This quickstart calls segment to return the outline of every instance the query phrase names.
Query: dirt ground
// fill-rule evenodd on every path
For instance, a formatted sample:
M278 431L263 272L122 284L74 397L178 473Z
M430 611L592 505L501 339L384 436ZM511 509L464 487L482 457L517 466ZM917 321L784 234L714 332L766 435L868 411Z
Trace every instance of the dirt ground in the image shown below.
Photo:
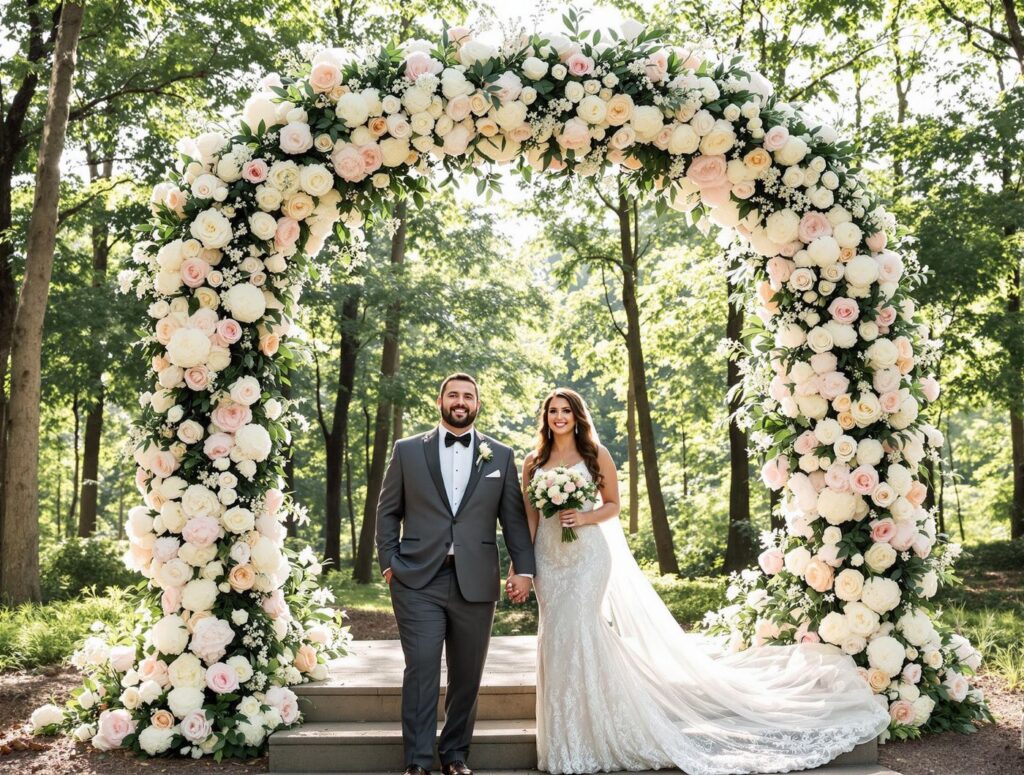
M46 701L62 701L78 683L77 671L68 667L43 670L0 674L0 772L32 773L38 775L120 775L139 772L169 775L202 773L263 773L269 771L266 757L243 762L233 761L218 764L210 760L172 759L139 760L123 752L96 752L87 744L74 743L65 738L34 738L26 733L25 721L34 708ZM967 736L951 733L916 741L886 744L880 747L880 763L904 775L1021 775L1024 771L1024 753L1021 749L1021 721L1024 710L1024 693L1008 691L1000 678L982 675L981 680L998 723L982 727L976 734ZM393 620L390 614L355 614L350 622L357 636L386 637Z

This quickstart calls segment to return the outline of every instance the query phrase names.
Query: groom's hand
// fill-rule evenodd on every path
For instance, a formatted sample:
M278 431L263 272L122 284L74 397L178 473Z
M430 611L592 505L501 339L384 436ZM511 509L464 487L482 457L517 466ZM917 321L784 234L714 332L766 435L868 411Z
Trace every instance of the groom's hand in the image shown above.
M383 575L386 582L390 587L392 581L393 575L393 570L389 568L385 569Z
M530 578L518 575L514 575L509 577L506 583L506 592L511 602L519 604L523 603L528 599L532 583Z

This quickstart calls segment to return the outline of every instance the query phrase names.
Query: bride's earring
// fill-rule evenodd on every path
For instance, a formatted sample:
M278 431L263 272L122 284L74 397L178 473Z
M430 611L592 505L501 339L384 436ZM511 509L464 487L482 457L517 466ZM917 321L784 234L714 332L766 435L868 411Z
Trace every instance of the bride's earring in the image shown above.
M552 438L552 432L550 426L548 428L548 433L547 433L549 440Z
M578 429L579 427L577 423L574 427L574 432L578 437Z

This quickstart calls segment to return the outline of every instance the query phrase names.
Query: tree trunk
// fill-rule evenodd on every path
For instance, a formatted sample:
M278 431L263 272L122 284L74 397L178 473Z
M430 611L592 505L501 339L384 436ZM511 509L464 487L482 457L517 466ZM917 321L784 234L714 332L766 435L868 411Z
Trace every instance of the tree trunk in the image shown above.
M374 425L374 432L371 463L367 475L367 491L357 552L354 562L354 579L361 583L369 583L374 576L374 564L377 503L384 475L389 435L393 421L392 391L398 364L401 303L400 295L396 292L394 298L387 311L382 352L380 392ZM392 239L391 250L391 269L393 276L397 278L404 262L407 219L407 201L403 200L397 204L395 215L400 223Z
M630 369L635 396L640 444L660 574L679 574L679 568L674 551L673 539L660 482L655 434L647 389L637 296L638 269L630 223L630 202L620 193L617 211L619 221L623 274L622 298L627 321L626 338Z
M89 399L84 445L80 516L77 534L82 538L91 535L96 531L98 497L99 461L102 436L105 389L102 381L105 364L106 353L92 365L92 372L90 376L92 394ZM108 239L109 229L102 212L93 221L91 228L92 254L92 289L99 296L106 283L109 256L111 244ZM110 178L112 174L112 160L109 155L100 163L96 159L90 146L88 163L91 183ZM103 341L103 332L94 328L91 332L92 341Z
M1013 499L1011 511L1011 539L1018 539L1024 537L1024 417L1019 410L1010 410L1010 427L1013 470Z
M747 450L747 435L730 416L729 426L730 472L729 525L727 546L723 569L727 573L741 570L749 566L755 557L750 517L749 462ZM727 338L732 342L739 342L743 323L743 311L741 306L733 304L729 298L736 289L730 283L727 295ZM730 358L727 363L727 389L733 397L727 407L731 416L740 407L742 400L738 387L741 382L738 362Z
M76 387L73 397L72 407L73 415L73 472L71 484L71 500L67 515L68 535L71 535L77 522L78 504L80 480L80 393Z
M629 534L636 534L639 530L639 467L637 441L635 391L633 379L628 375L627 398L627 454L629 477Z
M62 7L60 25L54 55L48 102L40 146L32 210L27 236L25 273L15 316L11 355L11 389L8 419L8 444L18 455L8 455L4 472L4 520L0 534L0 599L13 604L40 600L38 552L38 467L42 336L53 263L59 194L60 162L64 147L69 110L69 100L85 4L66 2Z
M325 419L320 415L324 436L326 456L325 499L326 503L325 546L326 567L341 568L340 542L342 515L342 490L345 450L348 438L349 411L355 378L359 345L357 338L358 317L361 294L353 287L343 303L339 322L340 342L338 380L330 431L326 429Z

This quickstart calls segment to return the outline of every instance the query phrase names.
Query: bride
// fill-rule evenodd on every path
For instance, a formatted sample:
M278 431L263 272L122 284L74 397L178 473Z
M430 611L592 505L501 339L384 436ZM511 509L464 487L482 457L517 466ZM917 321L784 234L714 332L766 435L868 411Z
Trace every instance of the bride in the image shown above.
M729 654L723 641L681 630L630 554L619 520L619 500L616 467L607 449L599 444L584 401L575 391L560 387L546 397L539 417L537 447L525 460L522 480L537 562L535 585L540 611L537 664L537 740L539 768L550 773L579 773L676 767L692 775L783 772L817 767L875 737L888 725L889 715L875 700L851 658L829 645L769 646ZM600 503L581 511L563 510L557 518L543 519L525 494L536 473L561 466L578 468L598 484ZM579 540L562 544L562 527L574 528Z

